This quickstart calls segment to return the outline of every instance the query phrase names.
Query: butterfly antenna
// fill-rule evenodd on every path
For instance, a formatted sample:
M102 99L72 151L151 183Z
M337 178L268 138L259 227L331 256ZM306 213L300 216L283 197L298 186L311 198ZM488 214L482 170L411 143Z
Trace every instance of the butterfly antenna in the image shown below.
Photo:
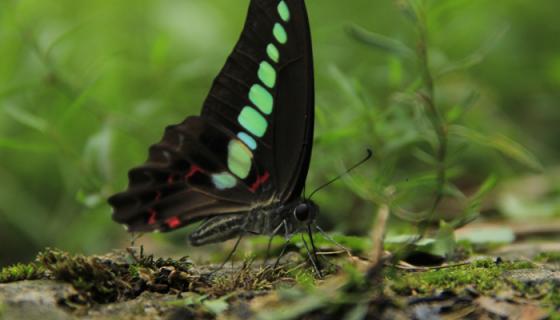
M309 199L311 199L314 194L320 190L324 188L338 180L345 175L350 173L353 170L361 165L367 161L372 157L373 153L368 147L366 157L365 157L357 163L352 166L344 172L336 177L325 183L317 188L312 192L308 198Z

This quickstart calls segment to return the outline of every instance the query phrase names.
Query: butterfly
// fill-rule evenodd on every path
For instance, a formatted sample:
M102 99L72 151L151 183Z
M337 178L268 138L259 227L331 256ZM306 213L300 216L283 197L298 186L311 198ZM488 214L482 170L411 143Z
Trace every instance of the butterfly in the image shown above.
M162 140L150 147L148 158L145 163L130 170L128 190L111 196L108 201L113 208L113 219L132 232L169 231L197 222L204 221L189 236L190 243L195 246L224 241L247 234L276 235L291 235L310 227L320 209L314 202L302 196L311 156L314 126L314 88L312 46L306 7L303 0L251 0L244 28L237 43L212 85L199 116L189 116L181 123L166 127Z

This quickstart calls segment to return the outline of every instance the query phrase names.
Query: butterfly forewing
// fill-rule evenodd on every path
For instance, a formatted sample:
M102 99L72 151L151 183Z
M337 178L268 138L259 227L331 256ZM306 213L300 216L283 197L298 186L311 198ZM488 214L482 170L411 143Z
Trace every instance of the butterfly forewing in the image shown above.
M307 14L303 0L272 1L268 0L252 0L249 8L247 21L239 40L221 72L215 80L209 95L204 104L202 116L213 118L234 131L249 135L256 143L255 155L259 162L264 164L271 174L270 182L274 185L275 198L281 201L286 201L300 196L307 173L311 154L313 133L314 103L313 65L311 43Z
M129 172L129 186L127 190L110 198L109 202L114 208L113 220L127 225L130 231L171 230L204 218L223 214L247 212L253 208L287 201L300 195L308 169L313 135L313 66L308 22L303 0L251 0L245 25L239 40L213 84L206 100L200 117L190 117L181 123L167 128L161 141L150 148L148 161Z

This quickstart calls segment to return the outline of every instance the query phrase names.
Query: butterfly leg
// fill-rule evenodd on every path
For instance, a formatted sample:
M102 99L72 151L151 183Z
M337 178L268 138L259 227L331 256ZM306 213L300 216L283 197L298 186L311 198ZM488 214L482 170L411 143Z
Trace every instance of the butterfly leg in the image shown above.
M267 265L266 264L266 262L267 262L270 255L271 246L272 242L273 239L280 230L284 225L284 221L278 225L273 231L269 238L265 258L263 264Z
M284 228L284 234L285 242L279 255L274 265L274 267L275 269L278 265L287 248L290 241L293 236L293 233L291 236L288 232L289 229L288 228L287 221L285 220L282 221L282 225Z
M326 233L317 225L315 225L315 227L325 238L333 243L342 250L350 257L352 257L353 256L349 248L346 247L341 244L335 240L330 236Z
M225 260L221 263L219 267L212 271L210 274L213 274L218 271L222 269L228 261L232 258L238 247L244 235L244 232L241 232L235 243L233 248L228 255Z
M302 232L301 236L308 255L308 257L312 264L318 276L321 278L323 277L322 273L320 270L319 266L319 262L317 258L316 248L312 237L311 228L312 227L308 226L308 234L311 242L313 255L309 249L307 242L305 240L304 235Z

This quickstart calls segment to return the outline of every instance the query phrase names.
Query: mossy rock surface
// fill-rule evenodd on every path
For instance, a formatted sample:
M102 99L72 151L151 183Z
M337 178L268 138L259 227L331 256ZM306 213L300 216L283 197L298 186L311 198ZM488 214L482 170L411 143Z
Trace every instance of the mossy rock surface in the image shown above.
M0 283L0 319L264 319L339 319L352 315L356 320L374 316L381 319L429 319L443 316L460 319L507 318L514 315L530 314L529 319L555 319L560 315L560 271L556 263L542 263L523 260L507 261L494 257L490 257L437 267L408 269L387 264L374 273L366 260L340 256L331 258L331 262L339 267L325 268L325 278L317 278L303 256L298 253L289 253L276 269L250 259L213 272L216 266L208 265L198 266L185 259L157 259L152 256L138 256L122 253L91 257L70 254L57 250L46 250L32 265L4 270L4 275L10 275ZM23 280L26 275L35 280Z

